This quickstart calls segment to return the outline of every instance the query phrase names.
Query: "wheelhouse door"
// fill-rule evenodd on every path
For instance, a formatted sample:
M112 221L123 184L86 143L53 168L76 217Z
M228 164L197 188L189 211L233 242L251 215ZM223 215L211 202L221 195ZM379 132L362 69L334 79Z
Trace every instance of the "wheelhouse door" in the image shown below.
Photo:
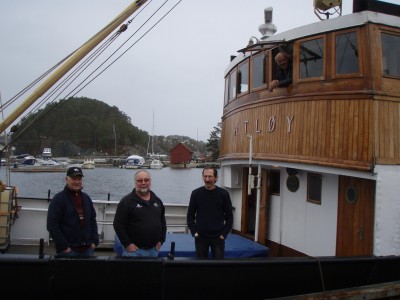
M375 191L375 181L364 179L342 176L340 176L339 181L338 226L337 233L336 256L343 256L372 255L373 251L373 235Z

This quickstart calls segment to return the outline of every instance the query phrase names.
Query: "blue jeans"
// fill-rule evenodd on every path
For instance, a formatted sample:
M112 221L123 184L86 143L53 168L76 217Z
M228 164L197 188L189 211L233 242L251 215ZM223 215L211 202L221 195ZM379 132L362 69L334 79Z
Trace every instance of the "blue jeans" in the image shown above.
M57 253L56 257L90 257L94 255L95 249L96 248L89 247L86 251L82 252L80 252L72 250L72 251L68 253L60 252L62 253Z
M196 256L199 258L208 258L209 256L209 248L211 248L211 252L212 258L217 259L224 259L225 240L218 238L220 237L214 238L209 238L200 236L196 238L195 239Z
M139 249L135 251L127 251L123 246L122 255L122 256L127 257L158 257L159 252L155 247L148 249Z

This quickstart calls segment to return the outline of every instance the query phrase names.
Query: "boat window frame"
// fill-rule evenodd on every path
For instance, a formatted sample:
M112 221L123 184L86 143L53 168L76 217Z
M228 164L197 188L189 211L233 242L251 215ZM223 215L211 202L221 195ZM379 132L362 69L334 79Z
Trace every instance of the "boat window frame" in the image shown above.
M229 103L229 82L230 78L229 74L225 77L225 81L224 86L225 86L224 93L224 106L227 106Z
M312 82L319 81L325 81L327 77L327 39L326 34L320 34L322 35L317 35L310 37L300 39L294 42L293 49L294 56L293 59L293 78L296 78L298 83ZM322 39L324 44L323 54L322 69L322 75L317 77L301 78L300 75L301 60L300 57L300 47L302 43L314 40L319 40L317 39Z
M280 179L281 171L279 170L270 170L269 179L269 194L271 195L280 196L281 192L280 193L281 181L281 177Z
M269 75L268 68L267 68L270 55L269 54L270 52L266 50L257 53L253 55L251 55L250 60L250 65L249 63L250 69L250 90L251 92L260 90L268 88L267 84ZM253 64L254 59L260 57L258 56L263 56L263 61L264 59L263 66L263 80L264 82L260 86L254 87Z
M364 76L363 67L363 51L361 45L361 32L360 28L353 28L349 29L336 32L333 32L332 37L331 43L332 47L332 59L331 63L332 69L332 79L340 79L347 78L362 77ZM357 38L358 50L357 48L358 54L358 60L359 68L358 72L342 74L337 74L336 71L336 54L337 56L336 47L336 37L339 35L347 33L351 33L352 32L356 32Z
M251 59L247 58L242 61L235 67L237 71L236 80L236 98L239 98L245 95L250 93L250 82L251 78L250 73L250 60ZM247 74L248 78L247 83L247 90L243 92L240 92L240 88L242 83L241 80L241 67L247 64Z
M323 183L322 178L322 174L310 172L308 172L307 175L307 202L309 202L315 204L321 205L322 201L322 185ZM316 183L313 179L314 177L320 179ZM319 195L315 195L316 192ZM316 197L313 196L318 196Z
M228 104L233 101L237 98L237 64L231 71L230 73L229 71L228 78L229 82L228 87L229 85L228 92ZM235 81L234 79L235 86L232 90L232 75L235 75ZM232 91L236 92L235 93L232 97L231 92Z
M382 34L394 35L400 38L400 30L390 30L385 27L386 28L380 28L379 36L380 40L380 58L381 72L381 76L384 78L396 79L400 79L400 74L399 76L395 76L387 74L384 74L383 69L383 55L382 38Z

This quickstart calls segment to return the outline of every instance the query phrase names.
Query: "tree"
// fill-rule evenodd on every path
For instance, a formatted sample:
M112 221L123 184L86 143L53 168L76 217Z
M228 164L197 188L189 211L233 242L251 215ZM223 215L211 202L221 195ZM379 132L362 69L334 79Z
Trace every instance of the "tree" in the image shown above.
M220 152L220 148L221 130L222 124L220 121L215 127L214 125L214 130L210 133L210 137L207 141L206 148L207 146L207 151L211 151L211 155L212 161L216 161L218 159Z

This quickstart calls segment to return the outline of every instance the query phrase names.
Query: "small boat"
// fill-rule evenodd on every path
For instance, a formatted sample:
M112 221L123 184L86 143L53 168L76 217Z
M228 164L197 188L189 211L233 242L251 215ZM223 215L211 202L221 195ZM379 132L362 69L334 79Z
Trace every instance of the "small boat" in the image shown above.
M157 159L153 159L150 164L149 168L152 169L162 169L164 165L163 165L162 161Z
M66 168L68 164L64 163L60 163L52 159L41 159L30 155L23 158L23 161L19 164L15 162L13 168L9 168L11 172L65 172Z
M93 159L85 159L82 165L82 169L94 169L95 167L95 163Z
M46 160L48 159L52 159L52 153L51 148L44 148L42 154L42 158Z
M145 164L145 160L142 156L136 155L131 155L126 159L126 163L123 167L123 168L128 169L139 169L141 166Z

